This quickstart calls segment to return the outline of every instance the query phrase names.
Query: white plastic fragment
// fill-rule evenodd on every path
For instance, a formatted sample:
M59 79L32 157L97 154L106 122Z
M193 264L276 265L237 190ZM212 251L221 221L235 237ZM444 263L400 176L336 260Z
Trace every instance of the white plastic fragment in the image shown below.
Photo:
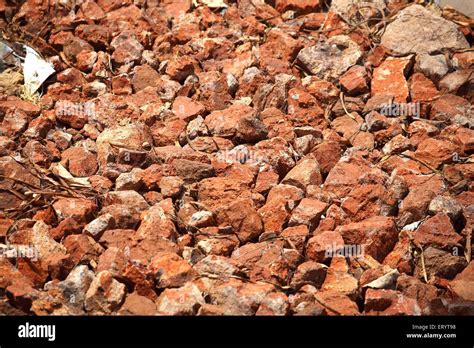
M33 94L37 91L47 78L55 72L55 71L51 63L48 62L41 58L38 53L31 48L25 45L26 53L25 61L23 67L24 82L27 93Z
M403 227L403 230L411 231L415 231L421 223L421 221L418 221L414 222Z
M228 7L226 3L222 0L194 0L195 7L199 3L203 4L209 7L210 8L226 8Z

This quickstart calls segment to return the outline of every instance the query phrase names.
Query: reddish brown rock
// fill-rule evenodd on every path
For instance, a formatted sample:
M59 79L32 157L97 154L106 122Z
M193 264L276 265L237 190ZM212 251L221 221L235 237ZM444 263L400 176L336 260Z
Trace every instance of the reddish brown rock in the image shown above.
M414 277L403 274L397 279L396 289L406 296L415 299L418 303L423 315L435 315L439 313L443 313L443 308L444 306L440 297L440 290L434 286L429 284L426 284Z
M112 90L114 94L119 95L127 95L132 94L133 90L132 89L132 85L130 79L125 76L114 76L112 79Z
M84 85L86 82L86 80L79 70L74 68L69 68L59 73L57 76L58 81L69 85L73 87L78 87Z
M140 59L144 48L134 35L128 32L122 32L122 34L115 37L110 44L114 47L114 51L110 58L116 63L120 65L124 64L128 64L136 62Z
M32 137L36 137L45 138L47 134L52 128L54 124L53 120L51 118L42 115L36 118L30 122L28 128L25 132L24 135L26 135Z
M260 172L257 177L254 190L256 191L263 194L268 192L271 188L278 184L279 179L278 174L272 171L268 171L264 172Z
M62 161L71 174L78 177L88 177L94 175L98 169L97 158L94 154L82 147L73 147L68 149L62 153Z
M302 225L307 225L311 231L318 225L321 217L324 213L326 211L327 205L326 203L316 200L307 198L303 198L299 204L293 211L290 219L288 223L289 226Z
M315 235L308 241L306 249L306 253L308 258L317 262L326 262L334 254L344 246L344 241L342 237L339 232L333 231L322 231L324 232L319 232Z
M230 235L226 236L216 235L215 238L204 238L197 243L198 250L207 255L215 255L230 256L233 250L238 247L240 243L236 235Z
M265 43L260 46L260 53L263 59L272 58L280 59L284 61L291 62L294 60L299 51L302 47L301 43L299 42L283 31L275 28L268 32ZM278 9L278 3L277 6Z
M420 159L429 165L435 168L439 168L442 164L451 163L453 160L453 156L458 150L457 146L450 142L445 140L440 140L431 138L433 139L427 139L419 144L417 149L415 153L416 158Z
M269 107L261 112L260 115L264 124L268 130L268 138L281 137L290 142L295 136L293 128L290 121L286 115L280 110L274 107Z
M468 301L474 301L474 263L471 261L468 266L453 279L450 284L455 293L459 296Z
M349 218L353 221L360 221L375 215L388 216L393 215L396 210L396 206L397 202L394 196L386 191L386 189L383 185L377 184L375 185L361 185L353 189L344 199L341 205L341 207Z
M275 0L275 8L282 13L286 11L291 10L295 11L299 13L307 13L315 11L319 9L320 5L319 1L303 0Z
M150 263L149 268L155 275L157 288L178 287L182 286L188 281L192 280L196 275L196 273L189 264L176 254L170 253L162 253L156 256Z
M236 141L245 142L255 142L264 139L267 134L267 129L254 110L248 106L244 105L235 105L221 111L215 111L206 117L205 122L211 133L216 136L233 139Z
M181 82L185 80L188 76L194 74L194 67L195 61L191 57L187 56L177 57L171 60L168 64L166 68L166 73L174 80Z
M372 256L378 261L382 261L385 256L391 251L392 251L398 239L398 232L395 224L392 218L379 216L375 216L362 221L341 226L336 229L341 235L345 243L350 245L363 247L364 252Z
M173 241L176 240L177 234L176 228L169 214L159 205L155 205L142 214L141 222L140 226L137 231L137 235L142 238L146 238L151 236L158 237Z
M353 316L361 314L356 302L352 301L349 297L337 291L327 291L323 291L317 292L314 296L317 302L327 309L328 315L342 315Z
M18 269L6 258L1 257L0 262L0 269L2 272L2 276L0 279L0 288L5 289L9 286L13 284L22 284L26 286L31 286L33 285L31 280L18 271Z
M20 110L14 110L9 107L6 111L2 111L2 132L9 136L14 136L24 131L28 125L28 115Z
M114 277L119 277L123 275L125 268L127 264L127 257L124 252L120 249L115 247L108 247L99 257L97 267L97 272L105 271L109 271Z
M357 296L358 290L358 283L357 279L350 274L348 265L344 256L336 256L338 257L333 257L330 266L327 271L326 277L322 285L321 289L324 291L333 291L338 292L345 295L354 300Z
M266 204L257 212L262 216L265 232L281 232L283 229L290 216L290 212L304 196L303 191L295 186L289 185L277 185L271 189L268 195Z
M96 3L94 2L89 1L82 3L80 8L85 17L91 18L93 20L99 20L105 17L105 13L103 9ZM101 3L105 3L105 2L101 0Z
M217 177L215 178L209 178L201 181L198 186L198 200L205 206L212 210L212 208L227 204L234 202L238 198L250 198L251 194L246 184L236 179L227 179L223 177Z
M77 104L66 101L59 100L55 105L55 113L56 119L62 123L75 129L81 129L88 123L90 114L92 114L81 104Z
M403 225L420 220L424 215L427 212L428 206L432 199L436 196L436 192L434 192L424 185L420 187L412 187L407 196L403 200L400 205L399 210L400 221Z
M192 99L183 96L179 96L174 100L172 109L174 114L184 120L189 121L200 115L205 111L205 107L200 103L192 100Z
M305 246L306 241L309 235L309 230L307 226L303 225L298 225L300 226L289 227L283 230L279 237L285 238L290 246L295 248L302 254L303 254Z
M128 315L139 316L137 315L148 316L157 315L157 308L155 303L151 300L146 297L134 293L127 295L123 304L118 312L119 315Z
M474 151L474 130L461 127L463 128L459 128L456 132L456 135L454 141L459 144L462 148L462 153L466 154L471 153Z
M86 72L90 72L93 68L97 60L97 53L93 51L81 51L77 56L77 68L81 71ZM75 82L75 85L84 85L86 81L82 82L80 79L79 81Z
M74 264L93 262L97 261L99 256L104 250L102 246L94 241L91 237L84 235L71 235L66 237L63 243L64 247L66 248L69 255L68 256Z
M29 312L31 306L34 300L36 300L40 295L39 291L25 284L12 284L6 288L6 295L11 303L16 307L19 308L25 312Z
M328 81L320 79L315 76L309 76L302 79L303 86L305 86L306 90L318 100L325 103L337 100L339 93L339 89L335 85Z
M213 166L209 164L198 161L192 161L185 159L177 159L172 162L172 166L177 176L181 177L186 183L197 182L210 177L215 176L215 170Z
M49 167L53 159L53 157L47 147L41 144L40 142L34 140L27 143L23 149L22 153L24 157L28 158L31 162L35 163L35 164L45 168Z
M359 180L358 179L371 169L366 165L361 165L344 162L339 161L331 170L328 175L324 183L324 188L328 191L333 193L342 198L350 192L354 186L358 184Z
M289 209L286 202L282 200L276 200L267 202L262 208L261 207L258 211L262 218L265 232L272 232L277 233L281 232L284 228L290 216Z
M244 243L256 238L261 234L263 227L262 219L258 213L252 201L247 199L239 199L227 206L223 206L215 211L217 221L220 226L230 226L232 230L238 237L240 241Z
M339 81L344 90L350 95L356 95L365 93L369 91L367 71L366 71L365 67L358 65L352 67L345 73L340 77Z
M443 46L467 48L472 35L459 17L441 19L418 3L399 11L405 0L374 1L387 19L382 45L356 22L375 28L381 12L370 8L357 8L349 0L315 1L299 0L179 1L85 0L75 5L75 18L67 1L56 7L47 2L0 1L0 28L14 16L15 32L43 33L47 41L35 40L42 57L56 69L35 94L11 91L0 78L0 199L0 275L0 313L11 315L332 315L473 315L472 272L468 249L474 218L472 183L474 179L474 126L471 109L473 53L464 49L450 52ZM420 20L450 26L446 40L420 40ZM12 248L36 252L38 258L15 255ZM16 57L6 55L7 66ZM39 26L53 11L57 14Z
M318 162L320 166L320 170L322 175L327 175L331 170L338 162L343 151L343 147L341 143L334 141L328 140L318 145L311 150L311 153Z
M97 138L97 156L101 171L105 174L109 163L132 165L140 167L147 163L149 157L148 153L153 143L153 138L148 127L140 124L130 124L125 126L110 127L104 130Z
M127 263L122 275L117 279L124 279L127 285L131 287L137 295L143 296L155 302L157 298L155 283L155 276L153 272L147 268L146 264L142 263L143 260L136 258L134 250L130 250L130 256L131 260Z
M285 176L281 183L286 184L293 185L305 190L307 186L312 185L319 185L322 183L321 172L320 174L319 164L316 159L310 158L306 158L297 163L295 167Z
M425 279L425 270L426 272L426 277L428 280L435 277L451 279L463 269L465 268L467 263L465 258L458 255L453 249L453 252L447 252L433 247L429 247L424 250L423 255L418 257L414 273L419 279ZM424 266L423 268L421 257L424 259Z
M406 80L406 77L412 65L412 56L402 58L387 58L381 65L374 69L373 78L371 84L371 92L372 96L387 94L392 95L395 99L396 102L402 103L406 102L409 94L408 84Z
M160 181L159 186L163 197L175 197L179 195L183 187L183 180L179 177L163 177Z
M399 240L392 251L386 256L383 262L384 265L387 265L394 269L396 269L400 272L412 274L413 268L413 257L409 250L410 241L410 237L407 233L401 232L400 235Z
M410 87L410 94L412 102L420 102L430 101L434 99L440 95L440 94L433 82L422 74L420 73L416 73L411 76L409 81Z
M368 289L365 295L364 312L368 315L421 315L421 310L416 300L417 299L410 298L394 290L376 289Z
M304 127L305 126L310 126L320 128L327 122L323 119L324 111L321 107L316 98L309 93L299 88L291 88L288 92L288 114L294 126Z
M384 154L388 154L387 155L403 153L405 151L414 149L413 146L412 142L407 138L400 134L398 134L385 144L382 150Z
M76 222L81 223L86 223L92 220L94 213L96 209L96 204L92 201L87 199L75 198L62 198L57 201L52 205L60 221L69 218L73 218Z
M450 94L447 94L442 96L432 103L430 113L430 119L437 120L443 120L443 121L457 117L458 118L469 116L469 111L470 109L468 101L462 97Z
M232 254L232 259L234 259L240 264L242 268L246 268L250 270L250 279L253 281L259 281L263 280L275 284L289 284L292 272L296 269L301 257L297 251L293 249L288 249L284 248L284 244L280 242L265 242L256 243L249 243L235 250Z
M290 306L292 312L294 316L305 315L310 315L314 316L323 315L327 315L328 311L320 304L315 299L314 295L309 290L308 293L299 293L294 296L290 298ZM311 286L310 290L315 290L315 288ZM303 288L307 288L304 285Z
M78 37L69 37L64 43L64 53L67 58L68 59L72 61L76 60L77 55L83 51L94 51L93 47L90 44Z
M148 65L144 64L145 65L138 66L134 68L134 74L132 80L131 78L131 83L135 92L141 91L147 87L156 87L160 86L161 82L161 78L158 72Z
M85 40L86 40L90 43L95 46L102 46L102 47L107 45L111 35L110 30L106 27L98 25L79 25L76 29L76 35Z
M0 218L0 240L2 240L2 242L7 235L7 232L13 224L14 222L14 220L7 218Z
M431 245L439 247L443 249L450 249L461 246L462 236L455 232L455 231L447 214L439 213L423 222L416 231L413 239L421 245L426 246Z
M304 285L310 284L316 287L316 288L320 288L326 278L327 266L313 261L308 261L299 265L294 274L292 278L291 283L292 288L297 290Z

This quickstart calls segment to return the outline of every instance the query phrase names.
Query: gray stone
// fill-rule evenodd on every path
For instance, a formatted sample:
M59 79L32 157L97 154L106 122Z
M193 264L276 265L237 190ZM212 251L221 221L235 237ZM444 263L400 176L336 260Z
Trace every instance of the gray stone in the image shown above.
M439 213L444 213L448 215L453 223L461 217L463 213L463 209L462 205L455 200L455 199L448 196L437 196L430 201L428 208L428 212L432 215Z
M420 70L428 77L434 80L438 80L439 79L448 73L449 69L445 56L441 54L437 55L422 54L417 56L418 65Z
M456 24L445 19L426 8L420 5L414 4L399 12L394 21L387 26L386 30L381 39L382 45L391 50L396 55L406 55L410 53L415 53L420 54L438 52L445 49L460 49L469 48L469 44L462 33L458 29Z
M357 63L362 55L359 45L352 40L347 36L343 35L339 35L331 38L324 42L320 42L316 45L302 49L297 56L297 61L300 66L310 73L320 78L324 79L335 80L351 67Z
M126 294L126 289L125 285L115 280L109 271L102 271L95 276L85 296L85 307L89 314L98 315L110 314L115 311L121 306Z
M96 240L100 239L100 238L105 231L109 229L113 229L115 226L115 221L114 217L110 214L106 214L102 215L95 219L85 226L84 231L90 235Z
M330 11L334 12L340 15L344 20L349 21L360 21L363 19L368 19L374 17L382 17L381 11L385 12L387 8L385 0L333 0L331 4ZM354 13L355 15L357 11L364 18L355 18Z
M157 301L157 306L158 312L164 315L195 315L200 307L206 303L200 291L197 286L191 283L187 283L183 286L176 289L165 289L160 295Z
M451 93L455 93L464 85L471 79L471 82L474 81L474 75L472 70L458 70L444 76L439 83L439 88L442 92Z
M71 271L65 280L58 283L57 287L62 290L64 298L70 306L82 308L84 304L86 293L88 289L94 278L94 273L85 265L79 265Z
M143 178L142 174L143 170L140 168L135 168L131 171L126 173L121 173L118 177L115 182L115 188L117 191L130 190L136 190L136 191L140 190L143 185Z
M100 166L102 170L106 167L107 163L113 162L117 162L119 158L122 149L123 158L122 163L133 165L135 164L134 156L139 152L147 155L147 153L153 144L153 138L148 127L140 124L128 124L130 125L112 127L105 130L99 135L96 142L97 146L97 153Z

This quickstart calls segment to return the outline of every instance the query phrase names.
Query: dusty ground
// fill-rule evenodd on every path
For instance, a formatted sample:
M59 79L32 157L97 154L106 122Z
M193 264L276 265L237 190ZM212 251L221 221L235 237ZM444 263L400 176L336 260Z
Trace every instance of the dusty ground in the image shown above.
M413 315L474 314L474 263L471 259L474 216L474 117L472 108L474 75L473 20L455 11L402 0L349 1L261 0L144 1L118 0L78 1L56 5L50 1L0 1L0 24L3 40L22 55L22 42L36 48L57 70L35 95L23 93L20 69L4 64L0 82L0 314L131 315Z

